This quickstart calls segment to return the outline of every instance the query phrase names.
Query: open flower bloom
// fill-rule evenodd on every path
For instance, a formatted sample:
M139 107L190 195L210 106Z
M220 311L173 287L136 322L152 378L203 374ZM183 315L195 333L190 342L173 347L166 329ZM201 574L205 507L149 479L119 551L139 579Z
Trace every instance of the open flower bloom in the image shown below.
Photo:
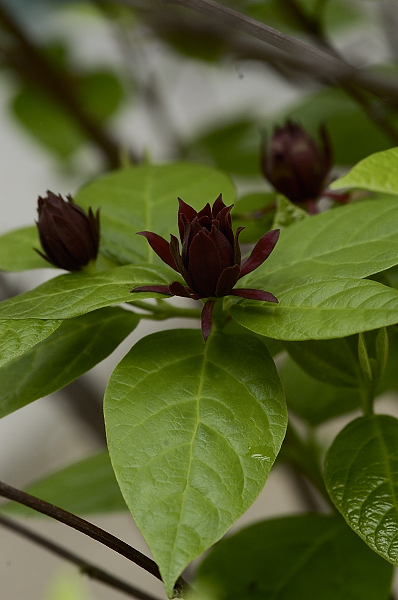
M232 228L230 212L233 207L224 205L221 194L214 203L212 209L208 203L199 213L179 198L178 224L181 243L181 253L178 239L171 234L170 243L155 233L144 231L138 234L145 236L153 250L168 265L181 274L187 285L174 281L169 286L159 285L140 286L135 288L131 292L146 291L156 292L195 299L208 298L203 308L201 320L203 337L206 342L211 328L212 312L216 298L231 295L252 299L278 303L277 298L272 294L262 290L243 288L233 289L238 280L258 267L271 253L279 237L279 230L273 230L264 235L255 246L249 257L241 263L241 255L238 238L243 227L239 227L234 235Z
M75 204L69 195L65 201L61 196L48 191L46 197L38 199L38 217L37 225L39 237L43 251L36 250L43 258L55 266L70 271L79 271L91 261L97 258L99 243L99 210L95 215L90 207L87 214L82 208Z

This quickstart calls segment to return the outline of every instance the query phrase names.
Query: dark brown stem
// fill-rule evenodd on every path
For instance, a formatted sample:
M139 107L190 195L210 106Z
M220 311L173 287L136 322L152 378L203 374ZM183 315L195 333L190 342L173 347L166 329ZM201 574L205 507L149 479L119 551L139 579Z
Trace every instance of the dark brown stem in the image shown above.
M157 600L156 598L123 581L100 568L90 563L68 550L37 533L27 528L16 521L0 514L0 525L7 528L15 533L20 535L32 542L39 545L60 557L74 564L80 568L81 572L85 574L89 577L97 580L113 588L126 593L128 595L141 600Z
M160 580L161 576L158 568L155 562L125 542L93 524L69 512L6 484L0 481L0 496L19 503L69 526L108 547L136 564ZM178 594L186 593L190 586L180 577L176 583L175 589Z
M291 64L293 58L296 64L319 79L334 84L344 81L354 81L363 88L371 92L376 96L392 102L398 100L398 82L393 79L353 67L326 52L287 35L226 6L210 0L151 0L146 0L143 5L138 3L140 8L158 10L162 7L175 4L191 9L202 14L215 24L222 26L226 25L251 36L266 43L271 47L281 50L280 58L281 62L286 58ZM123 4L133 7L137 6L137 0L109 0L114 3Z
M340 82L341 87L362 109L368 117L372 121L387 135L394 144L398 144L398 130L389 122L384 113L384 109L379 107L375 107L361 88L353 82L347 80ZM332 45L323 33L321 24L317 19L309 17L297 0L282 0L285 7L292 14L303 31L310 35L316 42L332 56L339 60L343 61L343 57L340 54Z
M83 131L95 144L101 151L105 158L109 168L117 168L120 164L119 148L115 141L104 131L99 123L89 113L84 110L77 99L72 86L59 73L47 59L40 49L0 2L0 25L10 36L13 42L9 46L3 45L0 49L0 55L4 63L15 71L22 79L38 87L52 98L70 115Z

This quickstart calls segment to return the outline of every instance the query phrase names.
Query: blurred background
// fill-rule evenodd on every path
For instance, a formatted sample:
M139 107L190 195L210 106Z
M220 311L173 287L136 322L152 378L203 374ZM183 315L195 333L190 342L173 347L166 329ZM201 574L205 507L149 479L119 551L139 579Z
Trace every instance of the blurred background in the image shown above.
M0 0L0 153L1 210L0 233L33 224L36 218L37 197L49 191L73 195L80 186L104 171L132 162L190 160L216 165L232 174L242 201L273 191L260 171L260 147L287 118L297 122L316 138L321 125L327 128L333 152L332 176L336 177L367 154L398 145L398 3L394 0L226 0L220 4L260 21L362 69L362 84L320 67L296 53L282 51L212 17L176 4L153 0L95 1L41 0ZM102 394L112 369L135 341L160 326L143 322L113 355L61 392L39 400L0 420L0 479L19 488L104 446L101 410ZM0 527L0 600L99 600L123 598L123 594L77 576L77 571L42 549ZM62 525L42 519L23 519L29 526L163 599L162 585L123 558ZM308 509L308 499L299 490L287 467L276 465L261 496L233 528L271 515L290 514ZM0 298L4 299L31 288L55 274L51 268L19 273L0 272ZM148 554L147 549L129 514L119 513L90 519ZM341 428L345 417L326 422L318 431L324 443ZM377 410L396 412L394 399L387 397L379 401ZM163 322L162 327L192 327L192 322Z

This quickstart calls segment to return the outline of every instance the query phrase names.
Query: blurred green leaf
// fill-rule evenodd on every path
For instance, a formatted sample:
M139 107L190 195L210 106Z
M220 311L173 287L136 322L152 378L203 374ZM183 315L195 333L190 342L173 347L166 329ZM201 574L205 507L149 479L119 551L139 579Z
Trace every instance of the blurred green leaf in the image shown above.
M22 125L41 143L62 159L68 158L87 139L84 131L79 127L74 118L50 97L39 89L22 85L12 103L12 111ZM84 111L95 121L101 123L114 113L120 104L123 94L122 86L119 81L111 72L99 71L78 77L73 81L73 90Z
M285 342L284 346L291 357L307 374L321 381L335 386L357 388L361 387L362 383L361 371L359 366L357 349L358 343L358 339L355 335L353 338L344 338L325 340L310 340L299 342Z
M34 248L40 249L41 247L38 237L36 225L11 231L0 236L0 270L7 271L20 271L39 268L55 268L41 257L38 253L34 251Z
M110 512L127 510L113 471L107 449L63 468L26 487L24 491L72 513L79 515ZM1 506L1 511L11 514L26 515L40 517L40 513L15 502L10 502Z
M73 319L66 319L52 334L19 357L8 363L0 369L0 417L5 416L35 400L57 391L89 370L113 352L116 348L138 324L140 318L133 313L119 308L105 308Z
M231 213L234 229L240 226L246 227L239 236L240 243L256 243L265 233L271 229L275 211L275 206L276 194L273 192L258 192L245 195L238 200Z
M288 407L314 427L326 421L335 417L352 411L356 409L360 406L362 397L359 389L352 388L338 387L324 383L310 376L297 365L290 357L286 357L279 368L282 384L285 390Z
M201 564L197 572L194 584L197 594L192 594L192 600L308 600L335 600L339 598L347 600L385 600L389 598L392 575L392 567L369 550L366 546L346 525L339 516L309 514L285 517L256 523L217 543Z
M201 133L197 138L192 140L184 149L185 158L201 162L209 162L229 173L246 176L260 175L260 152L261 134L260 129L253 121L242 120L238 119L219 126L218 123L205 134Z

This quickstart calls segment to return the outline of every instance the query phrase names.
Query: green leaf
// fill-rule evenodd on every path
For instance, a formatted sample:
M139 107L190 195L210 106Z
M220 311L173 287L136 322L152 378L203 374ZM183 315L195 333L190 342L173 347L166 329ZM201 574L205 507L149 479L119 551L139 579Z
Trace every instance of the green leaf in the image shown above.
M321 381L335 386L360 388L362 384L361 373L356 350L357 346L357 339L349 338L341 338L330 340L311 340L299 342L285 342L284 347L296 363L310 376Z
M127 508L122 496L113 471L107 449L66 467L28 486L24 491L73 513L79 515L110 512L126 510ZM9 502L1 507L1 511L12 514L35 516L42 516L38 513L16 502Z
M330 189L349 188L360 188L376 192L381 192L398 195L398 148L393 148L388 150L371 154L362 160L350 170L347 174L333 182Z
M164 297L164 294L155 294L143 292L131 293L131 289L140 285L151 284L169 284L177 278L171 269L159 266L136 266L119 267L93 275L82 272L65 274L54 278L44 283L32 290L0 303L0 319L68 319L101 308L112 305L150 297Z
M293 225L282 231L280 238L273 252L263 264L240 281L249 287L265 286L277 283L285 284L293 279L326 280L335 277L351 277L362 278L386 269L398 263L398 202L394 199L385 199L376 202L370 200L344 206L311 217Z
M276 196L275 192L260 192L248 194L242 197L238 200L231 214L234 231L241 225L245 228L241 233L239 237L240 243L255 243L268 231L272 228L273 217L275 210L275 200Z
M44 600L91 600L92 598L87 589L87 583L79 572L75 571L70 571L64 572L60 571L52 580L44 598Z
M202 162L210 161L222 170L242 176L260 176L260 156L261 134L259 126L251 121L237 117L234 121L225 123L204 133L203 132L184 149L184 155L191 160Z
M372 415L359 418L349 423L334 440L325 458L325 482L331 498L350 526L372 549L388 561L398 566L398 445L398 420L388 415Z
M65 320L55 332L20 357L15 359L0 369L1 384L0 389L0 418L39 398L47 395L63 387L96 365L111 353L135 327L139 321L139 317L133 313L119 308L106 308L72 319Z
M392 576L392 567L370 551L354 533L348 528L339 516L309 514L278 518L257 523L218 543L199 567L194 584L199 593L192 598L211 600L310 600L318 599L333 600L340 598L346 600L388 600Z
M283 392L275 366L264 344L253 338L213 333L205 345L198 330L178 330L156 333L139 341L116 368L110 379L105 397L105 416L110 456L124 498L159 567L168 594L172 593L174 582L188 563L220 538L240 515L249 507L263 488L284 436L287 418Z
M281 379L286 395L288 407L314 427L326 421L335 417L352 411L356 409L361 405L362 397L360 390L355 388L338 387L323 383L311 377L296 365L288 356L279 369Z
M20 271L39 268L53 268L52 265L42 258L38 253L34 251L34 248L40 249L41 248L37 233L37 228L34 226L14 230L0 236L0 270L5 271Z
M177 234L178 196L199 211L208 201L211 205L222 192L225 204L232 204L235 199L235 188L227 175L213 168L191 163L172 163L164 165L147 164L115 171L93 181L82 188L75 196L75 201L84 208L101 209L101 250L108 258L120 264L143 262L156 263L160 261L149 245L146 239L135 234L140 231L153 231L169 240L170 233Z
M10 320L0 321L0 368L17 357L22 355L34 346L49 336L61 325L62 321L58 320L42 320L29 319L25 320Z
M276 211L272 225L272 229L283 229L303 220L304 219L309 218L309 214L303 209L298 206L282 195L278 195L277 198Z
M398 323L398 291L370 280L340 279L307 283L294 280L285 286L267 286L267 290L275 294L280 304L246 300L231 307L231 315L243 326L258 334L277 339L291 341L333 339Z
M19 121L36 139L62 159L67 158L81 146L87 139L87 134L79 126L74 118L49 96L37 88L22 86L12 102L12 110ZM122 98L122 88L117 78L109 72L99 71L80 76L66 74L72 86L72 91L83 110L96 122L101 123L114 112L119 105Z

